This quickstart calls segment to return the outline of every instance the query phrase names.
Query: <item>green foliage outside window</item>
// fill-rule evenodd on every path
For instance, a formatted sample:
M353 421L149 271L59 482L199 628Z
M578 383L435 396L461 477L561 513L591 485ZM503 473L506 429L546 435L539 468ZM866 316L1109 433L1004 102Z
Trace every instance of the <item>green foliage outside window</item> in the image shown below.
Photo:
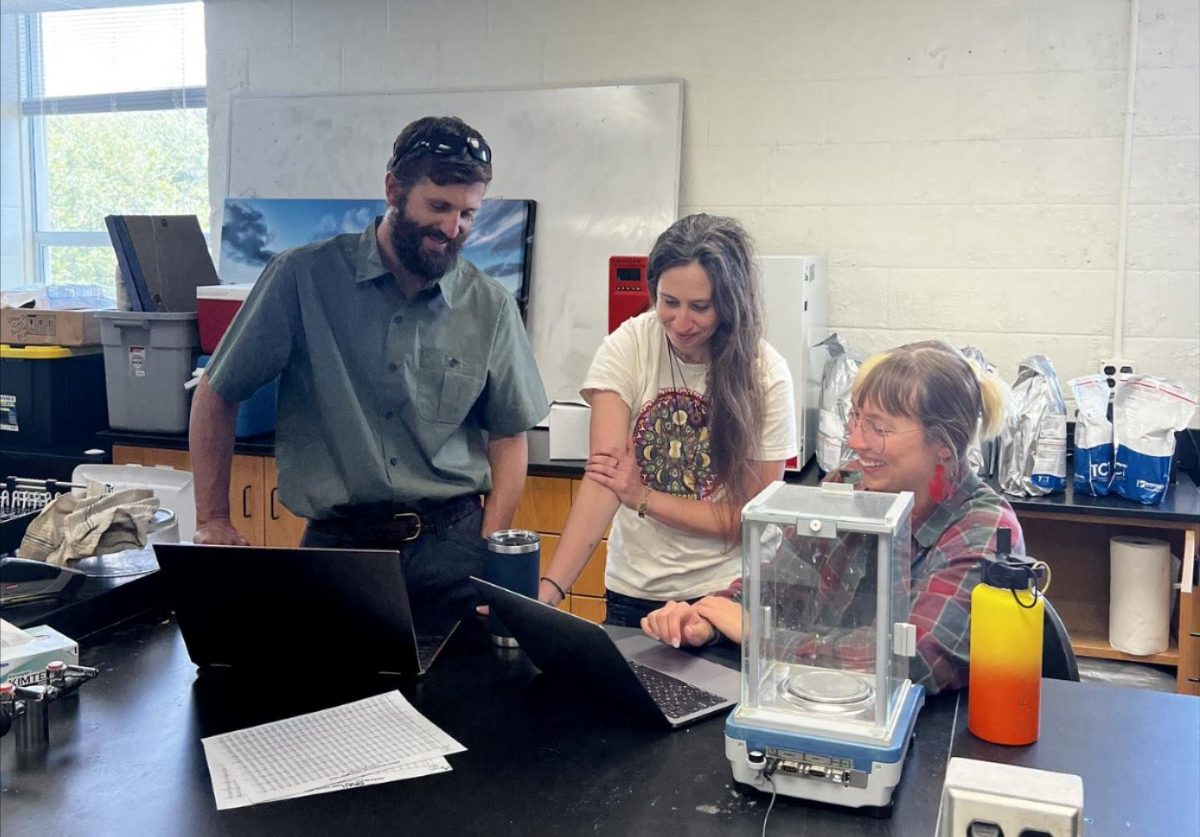
M111 214L195 214L206 231L209 218L207 170L208 142L205 108L191 108L160 111L134 111L71 115L49 115L43 118L46 158L49 229L105 232L104 216ZM96 284L112 295L117 261L111 247L55 246L48 249L47 278L50 284Z

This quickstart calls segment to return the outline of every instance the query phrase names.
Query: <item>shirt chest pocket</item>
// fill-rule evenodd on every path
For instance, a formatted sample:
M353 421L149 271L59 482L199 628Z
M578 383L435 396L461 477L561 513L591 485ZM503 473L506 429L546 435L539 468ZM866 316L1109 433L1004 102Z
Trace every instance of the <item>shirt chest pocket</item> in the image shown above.
M434 349L421 349L419 356L418 385L418 409L423 419L443 423L461 423L481 392L483 384L483 368L479 363L454 354Z

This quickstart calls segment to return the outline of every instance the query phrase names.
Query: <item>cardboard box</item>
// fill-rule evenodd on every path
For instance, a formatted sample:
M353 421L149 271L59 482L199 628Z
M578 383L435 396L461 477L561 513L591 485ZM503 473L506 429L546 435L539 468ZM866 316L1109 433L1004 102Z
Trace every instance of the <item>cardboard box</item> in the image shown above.
M84 346L100 344L100 325L93 310L62 310L15 308L0 309L0 342L7 344L28 345Z
M14 643L0 645L0 682L10 682L15 685L22 686L38 683L48 663L58 660L70 665L77 665L79 661L78 643L46 625L14 630L10 625L4 631L5 643Z
M549 418L549 459L587 460L590 452L590 407L582 403L557 401L552 403Z

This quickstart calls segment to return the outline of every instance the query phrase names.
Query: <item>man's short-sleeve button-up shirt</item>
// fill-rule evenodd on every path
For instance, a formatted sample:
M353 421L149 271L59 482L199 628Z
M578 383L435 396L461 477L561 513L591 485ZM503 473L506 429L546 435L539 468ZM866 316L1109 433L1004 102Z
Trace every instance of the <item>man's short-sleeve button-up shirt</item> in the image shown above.
M391 273L382 264L376 239L377 219L360 234L346 234L281 253L270 261L218 348L207 371L210 386L227 401L242 401L276 377L280 378L276 440L281 502L297 515L317 519L346 515L356 506L383 503L428 507L460 495L491 490L485 434L510 435L530 428L548 413L548 402L513 294L464 260L410 301L405 299Z

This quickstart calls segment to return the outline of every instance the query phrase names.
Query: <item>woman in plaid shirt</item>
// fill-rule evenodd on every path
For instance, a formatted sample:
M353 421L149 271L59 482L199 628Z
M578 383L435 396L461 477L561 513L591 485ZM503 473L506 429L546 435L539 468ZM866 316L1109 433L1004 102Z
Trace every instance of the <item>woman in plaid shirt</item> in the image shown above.
M1020 526L1009 504L979 479L967 462L967 448L977 430L984 439L996 435L1004 420L1007 401L1006 385L993 374L984 372L943 341L929 341L906 345L866 360L854 382L852 412L847 426L848 444L856 458L829 479L854 482L864 490L914 493L912 520L911 618L917 632L917 655L909 666L912 679L933 693L966 685L967 678L971 589L979 582L979 560L995 558L997 529L1011 529L1014 554L1025 554ZM818 580L814 586L799 588L807 598L795 601L795 609L814 630L796 642L795 654L816 662L837 661L841 666L869 668L874 662L874 631L851 616L860 581L854 548L833 548L825 554L807 556ZM708 644L723 635L740 642L742 627L740 579L723 591L690 604L674 601L641 620L644 632L674 646Z

